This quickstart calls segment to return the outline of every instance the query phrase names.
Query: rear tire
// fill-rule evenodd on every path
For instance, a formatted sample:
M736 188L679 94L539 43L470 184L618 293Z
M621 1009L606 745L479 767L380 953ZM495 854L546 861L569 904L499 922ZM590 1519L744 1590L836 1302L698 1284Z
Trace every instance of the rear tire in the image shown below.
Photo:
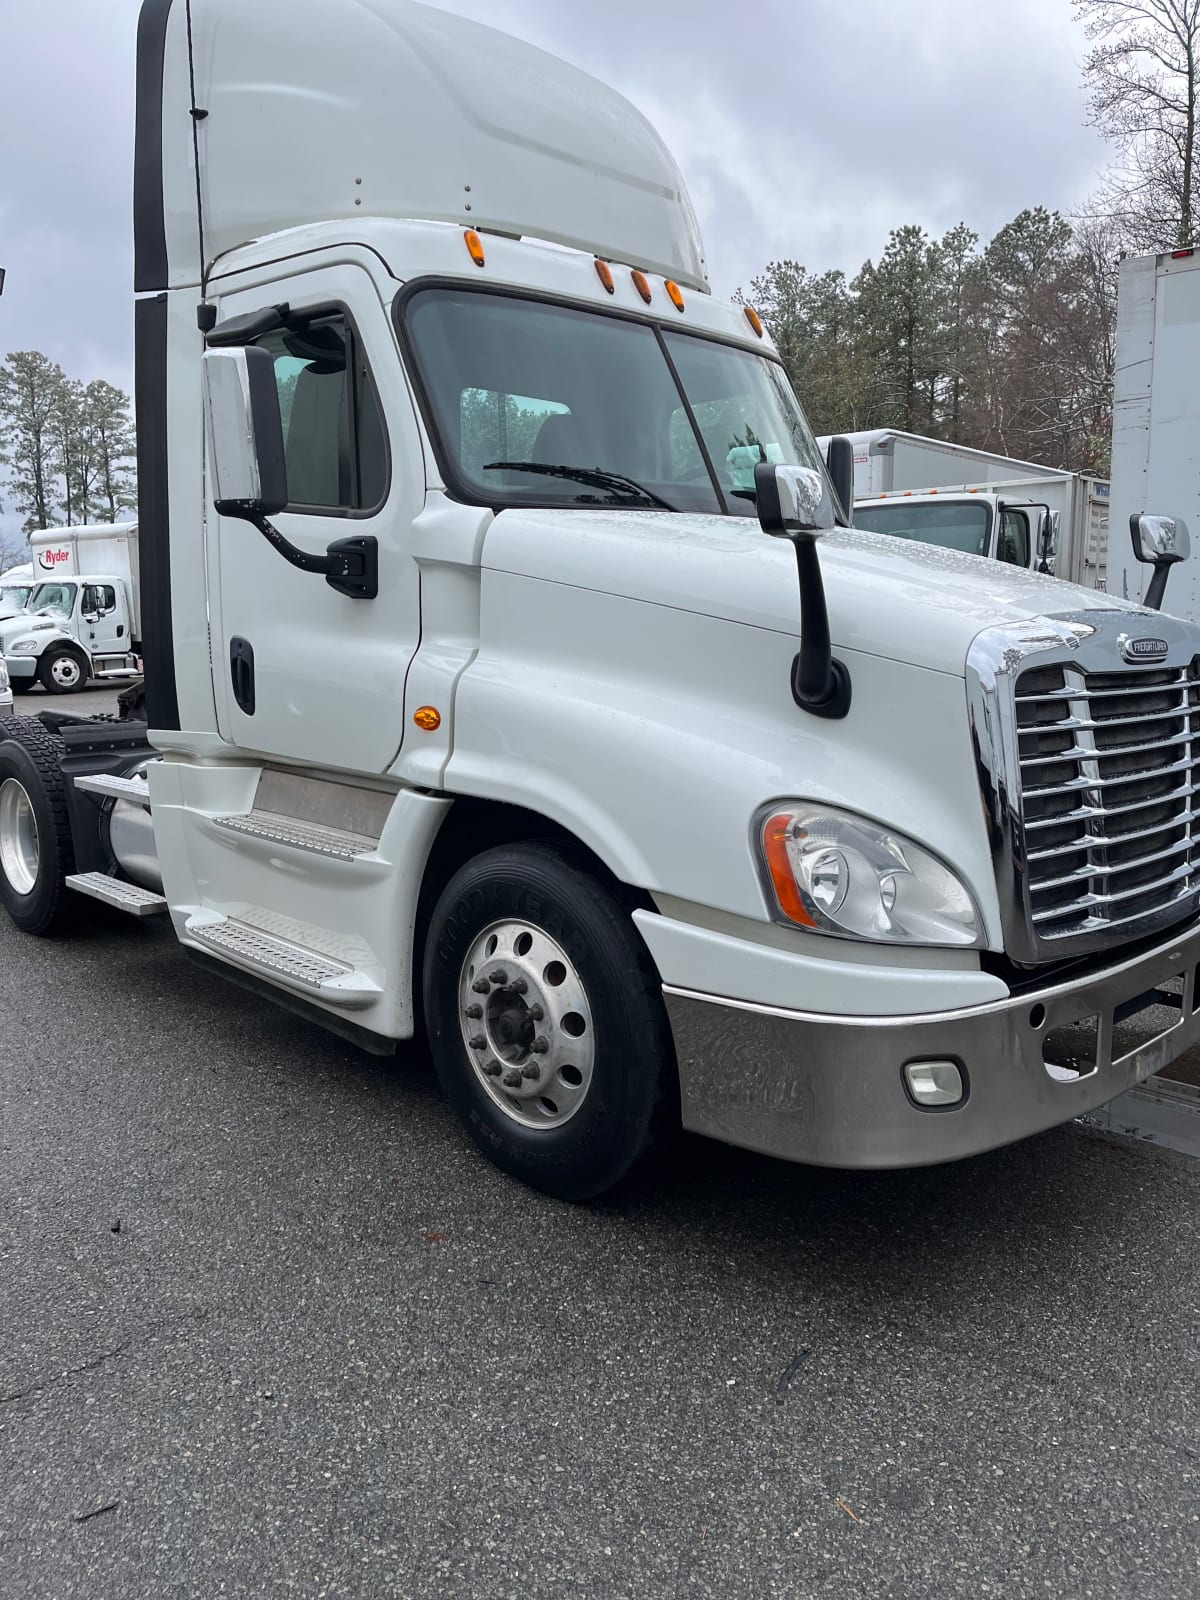
M0 747L0 901L18 927L34 935L51 933L66 920L66 876L74 870L74 856L60 762L61 746L37 721L23 717L9 720Z
M424 999L429 1041L437 1072L448 1099L480 1149L500 1168L543 1192L576 1202L598 1196L628 1178L677 1124L674 1056L658 975L617 892L575 854L558 846L521 844L491 849L458 870L434 910L425 950Z
M47 651L39 664L38 677L46 691L53 694L67 694L79 691L87 684L90 670L88 660L79 650L67 645L53 647Z

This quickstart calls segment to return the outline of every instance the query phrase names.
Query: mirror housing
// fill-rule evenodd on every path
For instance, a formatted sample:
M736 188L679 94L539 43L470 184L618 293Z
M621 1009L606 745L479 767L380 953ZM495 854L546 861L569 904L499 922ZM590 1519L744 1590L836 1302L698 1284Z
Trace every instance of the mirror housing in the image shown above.
M762 530L773 537L819 536L837 526L834 504L827 481L819 471L804 467L760 462L753 471L758 515Z
M214 504L218 514L253 521L281 512L288 504L288 495L282 424L271 354L258 346L207 349L203 357L204 400L210 440Z
M1171 566L1188 559L1190 552L1189 530L1183 519L1136 513L1129 518L1135 559L1152 566L1154 571L1143 602L1147 608L1157 610L1161 607Z
M841 507L845 514L847 525L853 524L854 489L854 446L850 439L844 436L831 437L827 450L826 460L830 478Z
M1046 509L1039 531L1037 551L1039 571L1047 575L1054 575L1058 543L1060 513Z

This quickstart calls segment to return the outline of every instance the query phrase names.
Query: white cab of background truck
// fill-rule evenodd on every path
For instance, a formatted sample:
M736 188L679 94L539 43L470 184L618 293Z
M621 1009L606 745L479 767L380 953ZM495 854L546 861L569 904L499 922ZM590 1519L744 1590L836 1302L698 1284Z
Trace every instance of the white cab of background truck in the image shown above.
M877 429L848 435L854 449L855 525L1043 571L1093 589L1105 590L1110 482L1097 476L1058 469L899 430Z
M1137 602L1144 595L1148 581L1133 554L1129 522L1152 502L1182 517L1194 533L1200 526L1200 252L1189 249L1124 259L1120 265L1117 312L1112 470L1114 531L1111 588L1120 596ZM1186 564L1171 579L1165 606L1175 615L1200 621L1200 585L1196 568Z
M0 647L14 685L19 691L40 683L48 692L62 694L82 688L90 679L123 676L138 670L133 640L140 632L138 613L138 532L136 522L41 529L29 535L35 579L23 613L0 619Z
M586 1197L617 1183L676 1125L795 1160L864 1168L950 1160L1068 1120L1137 1083L1200 1038L1200 858L1177 734L1200 703L1200 631L1035 573L843 526L853 461L839 440L824 462L756 315L712 297L695 219L674 160L641 115L593 78L493 30L406 0L335 6L330 0L145 0L139 28L135 225L141 587L148 724L18 719L0 746L0 900L31 934L63 926L78 891L137 914L166 913L189 956L375 1050L423 1031L448 1098L479 1147L508 1171L559 1196Z

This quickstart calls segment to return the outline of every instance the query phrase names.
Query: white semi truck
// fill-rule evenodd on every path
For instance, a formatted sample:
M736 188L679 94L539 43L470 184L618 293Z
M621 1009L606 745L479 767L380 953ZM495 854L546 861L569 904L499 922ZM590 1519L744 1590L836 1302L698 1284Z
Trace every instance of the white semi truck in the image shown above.
M29 535L35 579L21 611L0 617L0 648L14 689L23 693L39 682L49 693L64 694L80 689L91 679L121 678L139 670L133 639L139 633L138 596L137 523L47 528Z
M675 1125L798 1161L872 1168L961 1158L1075 1117L1144 1079L1200 1038L1200 840L1192 834L1193 718L1200 714L1200 630L1109 598L972 556L836 526L852 496L851 451L835 441L826 466L758 317L711 296L696 224L675 162L638 112L590 77L497 32L404 0L341 8L325 0L145 0L139 27L135 226L141 588L148 722L16 718L0 749L0 900L31 935L68 927L81 893L138 915L164 914L194 959L378 1051L422 1031L449 1099L480 1148L507 1171L554 1194L582 1199L621 1181Z
M855 526L959 550L1054 575L1099 591L1106 588L1110 481L1092 475L1051 468L931 438L884 428L848 435L854 450Z

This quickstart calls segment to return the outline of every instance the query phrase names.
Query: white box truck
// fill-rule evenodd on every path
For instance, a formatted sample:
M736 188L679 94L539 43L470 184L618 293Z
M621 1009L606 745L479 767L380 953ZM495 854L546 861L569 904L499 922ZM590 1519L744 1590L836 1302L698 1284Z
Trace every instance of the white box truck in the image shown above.
M80 689L91 679L124 677L139 671L133 640L140 632L138 610L138 532L136 522L42 529L29 535L35 579L21 611L0 618L0 647L13 687L20 693L39 683L50 693L65 694Z
M1200 630L1030 572L835 524L852 491L852 452L838 441L825 464L758 317L710 295L696 222L674 160L640 114L594 79L494 30L403 0L345 8L326 0L145 0L139 25L135 224L141 591L148 722L14 718L0 746L0 903L31 936L68 926L81 894L136 915L164 914L193 959L377 1051L422 1030L450 1102L482 1151L509 1172L560 1197L585 1198L620 1182L675 1125L797 1161L878 1168L961 1158L1078 1116L1142 1080L1200 1039L1200 842L1191 827Z
M1200 528L1200 318L1200 253L1190 249L1126 258L1120 265L1116 330L1112 502L1116 535L1110 560L1113 592L1133 602L1143 598L1148 580L1134 554L1130 536L1130 519L1150 509L1166 510L1183 518L1194 531ZM1195 569L1187 565L1172 577L1166 604L1173 614L1200 621L1200 587Z
M849 435L854 451L855 525L965 551L1056 575L1089 588L1106 589L1110 483L1098 476L1055 469L898 430L879 429Z

